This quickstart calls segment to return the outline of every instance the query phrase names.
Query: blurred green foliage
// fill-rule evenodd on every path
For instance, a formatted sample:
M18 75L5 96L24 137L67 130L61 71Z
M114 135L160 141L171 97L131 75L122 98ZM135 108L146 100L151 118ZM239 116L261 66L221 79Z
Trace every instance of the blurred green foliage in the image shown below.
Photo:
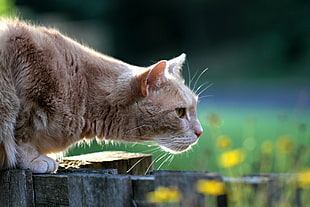
M200 138L198 144L194 146L192 150L181 154L177 154L172 157L155 146L143 144L138 144L106 143L81 146L70 150L69 154L73 155L95 151L110 150L125 150L131 152L153 153L155 161L155 168L179 170L206 170L220 173L224 175L237 176L254 173L270 173L299 172L310 166L310 149L307 147L310 140L310 132L309 128L310 118L310 112L299 113L285 109L267 108L252 108L221 106L215 110L208 109L208 104L201 104L198 109L200 115L199 118L202 123L204 129L204 133ZM221 156L228 158L230 163L235 162L235 164L228 167L222 166ZM241 153L242 158L234 157L236 151Z
M10 16L14 16L15 12L14 7L15 9L14 5L15 1L13 0L0 0L0 17Z
M282 1L278 0L272 1L252 1L240 0L234 1L196 0L168 1L164 0L150 1L139 0L135 1L118 0L112 1L91 0L87 1L77 0L47 0L43 1L37 0L16 0L16 5L29 7L38 13L59 13L63 14L72 21L96 21L98 26L103 25L108 25L113 36L112 41L115 48L112 55L128 62L143 65L149 65L150 61L175 56L182 52L187 52L191 61L191 70L199 70L209 66L210 70L209 74L216 78L245 77L257 78L262 77L304 76L310 74L308 66L310 65L310 32L309 28L310 16L310 2L301 0L295 1Z

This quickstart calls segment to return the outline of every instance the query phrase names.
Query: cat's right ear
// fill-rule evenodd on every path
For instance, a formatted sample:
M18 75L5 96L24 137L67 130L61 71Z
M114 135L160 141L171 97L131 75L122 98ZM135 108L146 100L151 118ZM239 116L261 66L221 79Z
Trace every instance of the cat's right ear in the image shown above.
M180 75L180 71L184 63L186 58L186 54L184 53L183 53L177 57L172 59L168 61L168 72L174 75Z
M151 68L145 72L140 75L140 87L142 95L146 97L149 93L149 90L152 88L160 88L162 84L166 81L165 68L166 70L167 61L164 60L159 62Z

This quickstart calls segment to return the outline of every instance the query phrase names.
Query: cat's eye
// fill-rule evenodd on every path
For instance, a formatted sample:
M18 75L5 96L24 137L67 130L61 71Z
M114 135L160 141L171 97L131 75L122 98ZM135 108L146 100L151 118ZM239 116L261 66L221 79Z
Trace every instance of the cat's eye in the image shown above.
M178 117L180 118L184 118L186 115L186 108L176 108L175 111Z

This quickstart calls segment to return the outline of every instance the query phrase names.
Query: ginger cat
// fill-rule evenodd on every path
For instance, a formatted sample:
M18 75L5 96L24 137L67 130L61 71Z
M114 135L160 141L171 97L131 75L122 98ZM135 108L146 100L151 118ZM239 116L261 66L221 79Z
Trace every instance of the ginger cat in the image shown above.
M4 19L0 21L0 163L0 169L17 167L23 169L29 169L35 173L47 173L55 171L58 167L57 162L44 154L64 151L70 146L84 138L89 139L96 137L100 139L113 140L124 142L155 142L167 151L174 153L183 152L195 144L202 133L202 128L197 118L196 113L197 96L186 86L180 74L180 70L185 59L185 53L169 61L163 60L149 67L139 67L128 64L99 53L76 42L55 30L42 27L33 26L19 20Z

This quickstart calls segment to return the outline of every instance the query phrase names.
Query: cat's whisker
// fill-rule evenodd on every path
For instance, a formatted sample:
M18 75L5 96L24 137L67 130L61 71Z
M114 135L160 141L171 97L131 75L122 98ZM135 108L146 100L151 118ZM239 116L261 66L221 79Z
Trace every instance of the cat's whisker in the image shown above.
M157 146L157 147L146 150L141 151L140 153L151 153L151 154L161 151L161 147L159 146Z
M137 145L145 146L149 148L149 149L139 151L139 153L150 154L156 153L157 151L161 151L161 147L155 144L149 145L150 144L135 143L131 145L133 146L133 147Z
M189 155L192 150L192 148L191 148L184 153L187 159L188 157L189 159Z
M198 73L198 71L196 71L194 75L190 80L191 84L192 82L195 78ZM193 86L189 85L190 88L193 88L191 87ZM195 88L194 86L193 89ZM195 80L195 82L196 82L196 81ZM195 86L195 83L194 84Z
M193 88L195 90L197 84L199 80L202 76L208 69L209 68L207 68L203 70L200 74L195 81ZM197 90L196 89L196 91L197 91Z
M134 128L128 130L124 133L127 134L128 132L132 132L131 131L139 129L145 126L145 124L138 126Z
M197 94L200 89L204 87L207 83L202 83L201 85L197 87L194 91L195 94Z
M131 146L134 147L139 143L132 143Z
M199 96L200 95L205 91L210 88L213 84L211 83L210 82L207 86L200 91L198 90L200 89L200 88L196 91L198 94L197 94L198 98ZM199 91L200 92L199 93L197 92ZM206 82L206 84L207 84L207 83ZM204 85L205 85L205 84L204 83ZM202 85L201 84L201 86L202 86Z
M139 136L130 136L130 138L137 139L141 139L139 140L144 139L150 139L153 137Z
M144 157L140 159L129 168L126 172L127 173L128 173L138 164L146 157Z
M137 144L151 145L153 145L149 143L152 142L152 137L142 136L130 136L129 139L130 137L133 141L133 139L138 140L136 141L140 143ZM148 143L149 144L143 143L143 142L143 141Z
M147 173L154 164L156 162L157 162L163 158L166 154L164 151L163 155L162 155L158 158L156 158L152 161L148 167L145 172L146 175Z
M178 138L173 142L178 143L190 143L192 142L188 139L190 138L185 137L181 137L179 138Z
M161 160L166 156L169 155L165 152L163 152L163 154L158 158L154 160L156 160L155 163L159 162ZM164 159L162 163L161 163L157 169L160 169L162 165L165 161Z
M160 169L167 161L170 157L171 156L168 152L168 154L165 154L167 157L167 155L169 156L168 157L164 159L162 163L158 166L158 169Z
M161 159L167 155L167 153L165 152L163 152L160 157L155 159L156 161L155 160L156 163L160 161Z
M204 82L206 83L203 83L197 87L194 91L195 94L198 94L199 91L202 87L204 90L205 85L207 88L209 86L206 86L208 83L209 82Z
M191 77L191 73L189 68L189 64L187 60L186 62L187 66L188 78L188 82L187 80L189 88L191 88L191 80L192 82Z
M146 170L144 174L146 175L149 171L150 169L153 165L155 161L155 158L150 164Z
M170 166L172 162L175 157L174 153L173 155L172 153L171 156L170 155L168 166Z
M161 148L155 143L138 143L136 144L141 145L149 147L156 147Z
M198 96L199 100L210 97L214 96L212 95L206 95L202 96Z

